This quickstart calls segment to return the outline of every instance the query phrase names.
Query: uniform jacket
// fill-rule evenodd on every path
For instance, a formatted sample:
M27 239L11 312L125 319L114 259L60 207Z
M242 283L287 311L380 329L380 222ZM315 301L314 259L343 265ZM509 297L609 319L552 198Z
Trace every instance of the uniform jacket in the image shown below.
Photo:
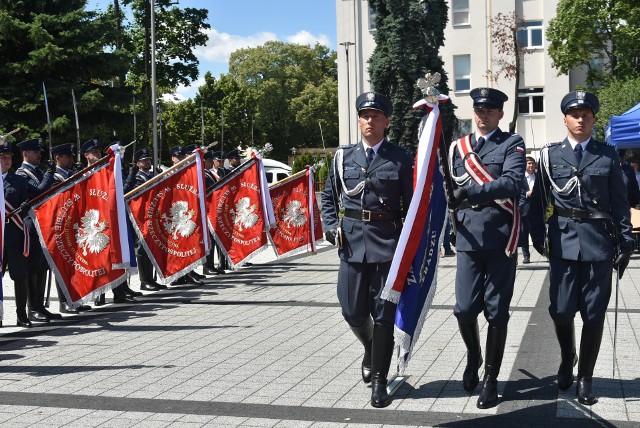
M566 139L560 143L552 143L547 145L549 157L549 176L541 161L532 196L532 202L529 214L532 240L542 242L545 235L543 207L547 207L547 196L551 195L553 206L565 209L578 209L590 212L600 211L608 213L613 217L613 222L600 219L588 219L574 220L554 213L548 220L548 237L551 256L570 260L595 261L613 260L614 255L613 234L613 224L617 229L617 234L623 248L628 248L633 245L633 239L631 235L630 212L625 184L618 154L613 146L592 139L584 150L581 164L579 166L570 142ZM587 191L583 188L579 197L577 188L568 195L561 195L555 190L551 190L550 178L561 188L577 173L580 174Z
M324 232L335 229L341 224L343 235L343 246L339 251L340 260L355 262L379 263L391 261L397 244L402 225L402 220L365 222L361 220L345 217L340 221L338 215L339 207L337 198L341 199L344 208L352 210L367 210L375 212L398 212L404 218L409 206L413 192L413 160L406 150L396 145L384 140L371 164L367 167L366 153L362 142L343 148L344 159L342 175L347 189L352 189L361 182L365 182L363 191L356 195L350 196L343 192L340 179L336 177L336 165L335 158L321 197Z
M496 180L480 185L472 180L464 186L467 190L469 204L474 205L484 205L480 207L461 209L457 211L457 225L456 250L464 251L505 250L509 238L513 219L512 215L490 202L496 199L516 199L517 204L526 184L525 173L525 145L521 136L497 129L484 144L477 153L487 169ZM454 148L452 162L453 166L452 171L455 176L463 176L466 171L458 150ZM475 135L471 134L472 144L475 144Z
M37 196L45 190L49 188L52 180L52 174L46 174L46 179L41 184L40 188L32 184L24 177L15 173L8 172L3 183L5 200L10 203L13 208L17 209L25 202ZM19 246L21 253L24 237L23 231L18 228L10 219L5 225L4 243L6 247ZM36 233L32 222L28 217L24 222L25 226L30 233L31 243L38 242Z

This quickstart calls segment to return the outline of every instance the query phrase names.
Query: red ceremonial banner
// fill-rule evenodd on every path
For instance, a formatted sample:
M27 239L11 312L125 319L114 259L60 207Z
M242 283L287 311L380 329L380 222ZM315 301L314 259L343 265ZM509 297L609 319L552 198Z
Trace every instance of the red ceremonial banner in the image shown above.
M322 228L320 218L320 213L313 188L313 169L309 168L305 171L290 177L269 187L276 221L276 227L270 230L271 239L278 257L290 256L305 251L315 252L315 242L322 239Z
M124 213L118 213L117 188L119 184L121 193L122 182L117 184L115 170L116 159L113 155L110 162L98 167L78 181L65 186L38 206L33 207L30 214L34 221L44 253L68 304L73 308L96 298L126 280L128 260L123 260L121 230L120 223L124 222Z
M254 156L229 174L223 177L208 197L208 214L209 226L223 253L229 261L231 269L235 269L263 250L269 245L266 230L271 226L266 224L263 197L263 187L267 193L268 188L261 186L261 177L260 160Z
M158 283L167 284L177 279L203 263L209 250L203 192L204 186L202 163L202 152L197 150L192 160L185 163L182 167L134 193L128 201L128 209L133 227L150 259L158 273Z

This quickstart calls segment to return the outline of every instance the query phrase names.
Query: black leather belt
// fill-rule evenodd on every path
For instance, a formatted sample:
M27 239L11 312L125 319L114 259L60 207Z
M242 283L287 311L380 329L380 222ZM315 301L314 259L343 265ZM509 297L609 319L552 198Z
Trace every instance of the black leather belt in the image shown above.
M600 211L588 211L574 208L568 209L560 208L555 206L554 212L556 215L569 218L576 220L581 219L601 219L612 220L612 216L608 213Z
M468 200L463 200L458 208L458 210L467 209L481 209L488 206L490 206L494 203L492 201L479 203L480 204L472 205Z
M365 222L374 221L390 221L397 220L401 219L401 215L400 211L382 212L376 212L365 210L357 210L345 209L344 214L345 217L361 220Z

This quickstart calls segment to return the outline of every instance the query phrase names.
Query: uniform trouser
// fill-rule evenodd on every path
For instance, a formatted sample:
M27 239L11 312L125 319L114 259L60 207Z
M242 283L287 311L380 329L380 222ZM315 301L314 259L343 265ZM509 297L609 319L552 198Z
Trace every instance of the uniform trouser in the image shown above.
M16 312L18 316L26 317L26 312L28 289L29 268L26 257L22 253L23 249L21 241L19 246L13 246L5 245L4 251L3 264L3 271L8 268L10 277L14 282L16 305Z
M550 257L550 301L549 312L554 322L561 325L571 323L578 311L580 312L584 325L593 328L601 328L604 324L605 317L612 290L612 264L611 260L594 262L575 261L554 257Z
M381 299L380 297L387 278L391 262L377 263L354 263L341 260L338 275L337 295L342 309L342 314L351 327L358 327L364 325L371 316L376 325L393 326L395 320L396 304Z
M479 314L483 311L486 319L491 326L502 329L507 328L509 317L509 308L514 286L516 265L516 256L507 257L504 250L493 250L491 251L457 251L457 268L455 284L456 303L454 309L454 314L461 323L471 324L475 322Z
M521 216L521 228L520 232L518 245L522 250L523 255L526 259L530 257L529 244L529 235L530 231L528 219L526 215Z

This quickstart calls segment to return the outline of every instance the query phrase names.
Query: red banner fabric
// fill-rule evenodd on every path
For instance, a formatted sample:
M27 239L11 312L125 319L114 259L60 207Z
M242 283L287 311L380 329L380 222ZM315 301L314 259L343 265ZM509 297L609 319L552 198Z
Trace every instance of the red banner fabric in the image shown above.
M239 267L253 256L265 249L268 244L262 198L262 189L260 178L259 160L254 157L223 178L209 196L207 200L209 226L223 253L229 261L232 269Z
M322 239L322 230L319 211L313 186L313 171L309 169L304 173L298 174L269 187L276 220L276 227L270 230L271 239L278 257L282 257L296 254L305 250L315 252L315 241Z
M204 186L202 174L197 171L200 163L196 157L201 157L202 153L198 150L192 162L187 162L181 169L167 175L133 195L127 203L133 227L144 248L158 273L158 283L167 284L177 279L203 263L208 251L208 237L206 227L204 208L200 198L203 193Z
M126 277L126 268L130 265L123 262L120 244L116 191L114 176L114 159L78 181L65 187L31 211L45 255L69 305L75 307L92 300L121 283Z

